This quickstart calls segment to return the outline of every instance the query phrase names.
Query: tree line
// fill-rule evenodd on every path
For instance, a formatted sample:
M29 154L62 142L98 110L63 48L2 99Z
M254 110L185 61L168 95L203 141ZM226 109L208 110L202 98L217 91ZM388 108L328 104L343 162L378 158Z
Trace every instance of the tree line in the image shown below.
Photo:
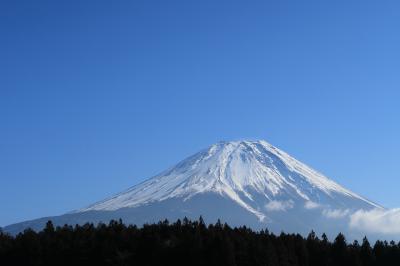
M381 241L377 241L372 247L365 237L361 244L357 241L348 244L343 234L339 234L331 243L324 233L320 238L313 231L306 238L298 234L287 234L283 233L276 235L266 230L254 231L247 227L233 228L219 221L214 224L206 225L201 217L196 222L185 218L170 224L167 220L154 224L147 224L141 227L123 224L121 220L103 224L94 225L89 223L83 225L54 227L50 220L40 233L29 229L13 237L0 231L0 266L19 265L27 266L32 265L72 265L76 266L85 265L181 265L255 266L259 265L270 266L381 266L400 265L400 243Z

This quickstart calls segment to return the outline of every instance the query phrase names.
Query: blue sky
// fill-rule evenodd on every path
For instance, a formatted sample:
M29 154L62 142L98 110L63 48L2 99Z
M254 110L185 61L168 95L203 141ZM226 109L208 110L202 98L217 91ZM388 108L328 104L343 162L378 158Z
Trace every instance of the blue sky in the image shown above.
M3 1L0 6L0 226L28 219L59 214L82 207L126 188L161 171L187 156L220 140L264 139L354 191L388 207L400 206L399 188L400 112L400 34L399 2L395 1L145 1Z

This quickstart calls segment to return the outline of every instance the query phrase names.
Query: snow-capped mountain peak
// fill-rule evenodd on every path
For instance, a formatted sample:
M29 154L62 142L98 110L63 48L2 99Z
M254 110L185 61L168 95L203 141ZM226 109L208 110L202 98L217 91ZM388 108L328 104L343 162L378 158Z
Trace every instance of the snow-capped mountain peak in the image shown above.
M290 156L286 153L264 141L232 141L217 143L191 156L165 171L112 197L96 203L86 208L59 216L51 217L55 225L107 222L113 219L122 219L125 223L141 225L166 219L173 221L185 217L197 219L201 214L206 221L215 222L218 218L234 226L246 225L256 229L267 228L275 232L283 231L307 234L311 229L333 235L342 232L353 232L349 226L349 214L362 210L370 210L382 207L354 193ZM8 226L5 230L15 234L29 227L40 230L50 218L46 217Z
M268 216L268 209L263 206L276 202L286 202L306 206L320 206L325 205L333 207L341 206L352 207L352 201L357 202L357 206L381 207L348 190L265 141L260 141L240 141L220 142L211 146L204 150L197 153L158 175L143 182L121 193L83 209L77 212L96 210L115 210L130 207L136 207L173 198L178 198L185 201L198 194L213 193L229 198L262 220Z

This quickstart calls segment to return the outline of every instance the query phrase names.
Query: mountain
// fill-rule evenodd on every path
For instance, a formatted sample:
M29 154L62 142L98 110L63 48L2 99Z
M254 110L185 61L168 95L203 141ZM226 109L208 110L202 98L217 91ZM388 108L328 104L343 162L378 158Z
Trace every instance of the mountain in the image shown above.
M107 221L121 218L124 222L141 225L150 222L156 222L166 218L172 220L185 217L196 219L201 215L208 222L214 222L219 219L233 226L246 225L256 229L266 228L278 232L282 230L290 232L308 233L311 229L332 234L349 231L347 217L351 213L360 209L368 210L382 207L354 193L264 141L233 141L217 143L193 155L167 170L110 198L101 201L84 208L60 216L48 217L7 226L3 229L14 234L26 228L41 229L49 218L57 225Z

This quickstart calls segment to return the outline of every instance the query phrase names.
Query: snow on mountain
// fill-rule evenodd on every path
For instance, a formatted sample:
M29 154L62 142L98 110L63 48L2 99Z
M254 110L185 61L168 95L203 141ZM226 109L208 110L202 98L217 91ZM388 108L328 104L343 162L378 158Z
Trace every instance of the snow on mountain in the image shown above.
M187 158L171 168L119 194L79 210L64 215L44 218L8 226L4 230L15 233L30 227L40 230L49 218L57 225L91 222L107 222L111 219L122 219L127 223L140 224L154 222L167 218L173 220L186 216L195 219L202 215L206 221L213 222L220 218L232 225L247 225L257 229L267 227L274 231L286 230L290 232L307 233L312 229L325 233L345 232L349 230L349 215L359 210L383 209L382 207L354 193L264 141L233 141L229 142L220 142Z
M78 211L81 212L95 210L115 210L127 207L136 207L153 202L161 201L171 198L181 198L185 201L198 194L209 192L218 194L229 198L262 220L267 216L268 207L264 209L256 208L254 202L256 197L253 195L261 196L265 202L278 202L290 200L302 201L305 207L325 205L335 208L343 206L340 201L346 198L358 202L357 207L362 203L366 207L381 207L376 204L348 190L275 147L264 141L233 141L231 142L220 142L184 160L166 171L111 198L102 201ZM353 208L352 204L347 201L347 208Z

